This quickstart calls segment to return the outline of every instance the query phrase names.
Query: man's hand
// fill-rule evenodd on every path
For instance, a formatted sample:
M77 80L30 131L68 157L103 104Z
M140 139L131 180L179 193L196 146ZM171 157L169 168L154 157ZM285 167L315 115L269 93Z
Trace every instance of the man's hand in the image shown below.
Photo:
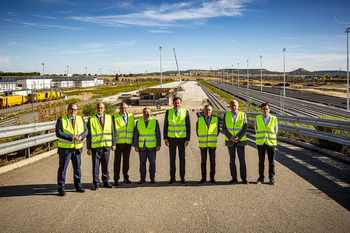
M159 151L160 150L160 146L157 146L156 149L156 151Z
M82 137L80 136L73 136L73 141L74 141L78 142L82 140Z
M240 142L238 141L240 140L235 137L231 137L230 140L235 143Z
M112 146L112 151L115 151L116 150L116 146Z
M165 144L168 148L170 145L170 144L168 140L165 140Z
M135 151L138 152L139 152L139 147L135 147Z
M92 154L92 149L88 149L87 153L90 157Z
M189 144L189 141L185 141L184 145L185 149Z

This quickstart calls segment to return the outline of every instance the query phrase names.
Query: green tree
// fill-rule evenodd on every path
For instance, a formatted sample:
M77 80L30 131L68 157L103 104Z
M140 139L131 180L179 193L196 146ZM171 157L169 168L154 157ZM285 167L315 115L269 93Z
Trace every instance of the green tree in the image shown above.
M91 116L95 114L96 112L96 106L98 102L94 102L87 104L83 106L82 105L83 110L83 114L86 116ZM113 115L117 112L114 111L116 110L118 106L116 106L110 103L103 102L103 103L105 107L105 114Z

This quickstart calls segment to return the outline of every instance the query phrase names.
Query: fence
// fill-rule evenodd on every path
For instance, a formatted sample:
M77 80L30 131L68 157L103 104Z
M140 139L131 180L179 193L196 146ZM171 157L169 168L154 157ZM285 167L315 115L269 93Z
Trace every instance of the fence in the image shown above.
M279 122L278 129L284 131L312 137L338 143L344 146L350 146L350 137L345 135L344 136L345 131L350 131L350 121L345 121L335 120L316 118L303 117L282 115L273 115L276 116ZM316 130L314 129L304 128L303 125L310 125L315 126L326 127L338 130L342 130L343 134L338 134ZM256 116L261 115L260 113L246 113L248 120L248 124L254 125ZM222 122L223 119L223 115L227 111L219 111L213 110L215 116L219 117ZM288 125L288 123L295 123L300 124L300 127Z
M38 123L7 127L0 127L0 139L11 137L26 135L24 139L15 140L10 142L0 144L0 155L4 155L24 149L26 158L30 158L30 147L37 146L43 144L48 144L48 149L50 150L49 143L58 139L55 132L49 133L50 130L55 129L56 121L52 121L48 122ZM163 111L153 112L152 115L155 115L165 113L166 110L161 110ZM30 134L42 133L40 132L45 132L45 134L36 136L29 137ZM143 114L134 115L135 119L141 118ZM88 117L84 117L84 120L87 121Z

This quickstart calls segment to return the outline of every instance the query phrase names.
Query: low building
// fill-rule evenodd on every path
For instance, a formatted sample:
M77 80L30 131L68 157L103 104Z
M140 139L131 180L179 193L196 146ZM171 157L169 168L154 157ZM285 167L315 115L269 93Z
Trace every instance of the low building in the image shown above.
M173 88L149 88L138 91L140 95L139 105L142 106L155 106L159 104L160 105L170 106L172 103L173 98L176 96L177 91Z

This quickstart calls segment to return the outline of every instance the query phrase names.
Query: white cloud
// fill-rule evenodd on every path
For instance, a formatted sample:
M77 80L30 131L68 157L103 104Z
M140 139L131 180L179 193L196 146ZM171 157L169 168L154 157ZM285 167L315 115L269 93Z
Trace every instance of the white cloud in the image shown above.
M39 23L25 22L20 22L10 19L4 19L7 21L19 24L23 24L23 25L36 27L47 28L55 28L63 30L80 30L83 28L75 27L65 26L61 25L43 24Z
M129 25L148 26L175 26L177 21L190 20L196 20L220 17L229 17L242 15L245 10L245 4L253 0L212 0L210 1L193 1L170 4L163 4L157 9L154 7L149 7L144 11L132 13L124 15L114 15L100 16L80 17L76 16L70 18L80 21L89 22L106 25L107 26L125 26Z
M148 30L148 32L153 33L173 33L173 31L163 30Z
M0 66L6 67L11 65L13 59L19 58L16 56L0 56Z

